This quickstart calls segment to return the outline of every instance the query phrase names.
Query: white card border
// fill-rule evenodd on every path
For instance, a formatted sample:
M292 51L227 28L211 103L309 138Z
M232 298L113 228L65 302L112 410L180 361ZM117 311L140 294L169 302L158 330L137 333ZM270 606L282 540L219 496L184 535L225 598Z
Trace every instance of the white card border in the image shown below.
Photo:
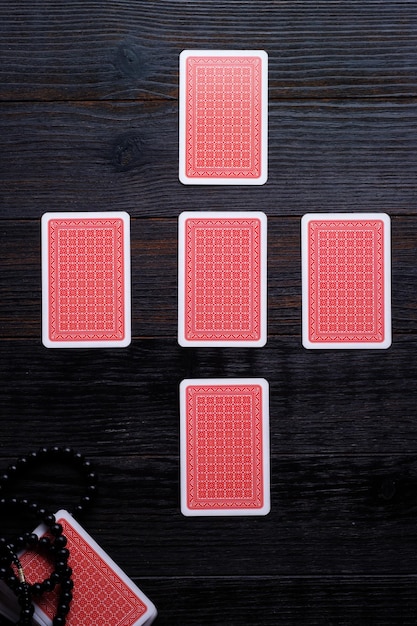
M48 212L42 215L41 222L41 250L42 272L42 344L48 348L118 348L127 347L131 342L131 275L130 242L130 215L124 211L109 211L107 212ZM49 260L48 237L48 224L50 219L105 219L114 218L122 219L124 226L124 299L125 321L125 337L119 341L114 340L108 341L54 341L49 338L49 299L48 295L49 285Z
M204 379L183 379L180 384L180 490L181 512L185 517L226 516L264 516L268 514L271 508L270 487L270 460L269 393L269 382L263 378L216 378ZM187 450L186 427L186 391L188 386L204 386L258 385L262 387L262 413L263 479L263 496L264 506L258 509L234 509L198 510L190 509L187 504L187 480L186 457Z
M301 220L301 249L302 271L302 346L307 349L386 349L391 346L392 340L391 297L391 220L389 215L385 213L371 213L306 213ZM384 324L385 336L383 342L311 342L308 337L309 323L309 309L308 305L309 295L308 241L308 224L313 220L333 221L356 220L377 220L383 221L384 225Z
M268 222L266 214L260 211L240 211L236 212L226 211L184 211L179 215L178 222L178 344L184 347L264 347L267 341L267 230ZM185 257L185 224L187 219L225 219L229 218L242 219L259 219L261 226L261 241L260 262L261 282L260 305L260 337L257 341L243 340L188 340L185 336L185 272L186 268Z
M87 532L74 518L68 511L62 509L54 514L58 524L61 519L65 519L70 526L85 539L92 549L95 552L106 562L115 573L126 585L145 605L147 609L143 615L130 626L145 626L150 625L157 615L157 610L155 606L151 601L135 584L128 576L94 540ZM46 613L35 603L35 616L47 626L52 626L52 621ZM40 537L48 531L48 527L44 524L40 524L33 532ZM27 551L25 549L19 553L19 557Z
M267 182L268 174L268 53L263 50L216 50L186 49L181 52L179 58L179 181L186 185L263 185ZM220 56L258 56L261 60L262 65L261 108L261 175L255 179L246 179L226 177L215 178L211 177L191 178L186 175L185 167L186 149L185 135L186 127L186 108L184 104L186 100L186 61L191 56L201 56L205 57Z

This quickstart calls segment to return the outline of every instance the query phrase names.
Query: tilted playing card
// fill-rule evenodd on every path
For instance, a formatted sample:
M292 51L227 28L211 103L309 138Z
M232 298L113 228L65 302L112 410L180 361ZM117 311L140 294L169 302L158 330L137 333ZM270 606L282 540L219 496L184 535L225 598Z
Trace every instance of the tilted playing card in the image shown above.
M55 514L57 522L63 526L63 532L68 541L67 546L70 552L68 563L73 571L72 578L74 583L73 596L66 622L67 626L149 626L156 617L156 607L67 511L61 510ZM42 580L50 574L51 566L39 553L28 550L19 557L27 579L31 583ZM57 591L42 595L35 605L35 617L38 623L51 626L57 603ZM40 526L35 531L38 536L42 536L48 532L46 526Z

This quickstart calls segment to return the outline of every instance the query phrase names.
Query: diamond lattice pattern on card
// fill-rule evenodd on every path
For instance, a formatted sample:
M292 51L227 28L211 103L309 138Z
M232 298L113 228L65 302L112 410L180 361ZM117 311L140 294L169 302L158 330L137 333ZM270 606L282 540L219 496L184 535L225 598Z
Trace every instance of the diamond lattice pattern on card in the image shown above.
M262 422L262 388L257 385L234 385L230 386L191 386L187 388L187 457L188 479L188 505L190 509L231 508L238 509L259 508L263 507Z
M313 221L309 222L308 241L309 279L309 309L310 313L309 336L311 341L333 341L356 342L382 341L384 337L384 268L383 264L384 246L384 224L381 220L363 221L340 220L330 221Z
M261 96L262 62L259 57L220 56L214 57L195 56L187 58L186 107L186 173L188 177L223 177L258 178L261 172Z
M96 219L58 219L49 221L49 283L50 287L49 306L50 339L54 341L113 340L122 340L125 335L124 308L123 239L124 235L122 219Z
M230 219L193 218L186 221L186 296L185 335L188 340L249 340L258 340L261 333L261 268L260 263L261 225L259 219Z
M67 626L133 626L147 610L146 605L133 592L111 567L65 519L60 519L56 521L63 525L63 533L67 537L70 553L69 564L73 571L74 588L72 601L67 619ZM41 580L50 572L49 567L40 555L29 551L23 555L21 561L30 583ZM42 595L37 604L46 615L52 620L56 610L58 590Z

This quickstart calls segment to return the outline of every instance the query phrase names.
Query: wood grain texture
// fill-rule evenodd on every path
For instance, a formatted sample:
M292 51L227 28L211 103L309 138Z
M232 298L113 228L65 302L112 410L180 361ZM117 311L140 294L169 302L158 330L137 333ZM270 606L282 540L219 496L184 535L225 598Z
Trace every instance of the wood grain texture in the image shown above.
M177 229L177 219L142 219L132 218L131 223L132 308L133 337L177 337ZM0 313L1 335L8 338L39 338L41 323L41 269L40 220L6 220L0 221L2 227L4 260L0 283ZM301 322L301 292L300 217L270 217L267 209L268 221L268 333L270 337L285 335L294 335L294 342L300 342ZM413 216L401 216L394 213L392 217L392 303L394 336L417 332L417 292L415 288L417 277L417 223Z
M178 458L167 455L154 456L147 454L128 455L124 451L117 457L95 458L95 465L101 477L100 494L92 511L84 515L83 526L131 577L189 578L273 576L281 578L292 576L309 577L353 575L365 576L380 575L411 576L416 572L417 556L410 548L415 526L417 464L414 456L392 457L388 460L374 455L302 455L298 453L272 456L272 512L265 517L186 518L179 511ZM39 497L52 508L75 503L80 490L75 478L69 489L59 472L52 478L50 472L45 482L27 483L14 488L12 492ZM43 483L57 488L42 489ZM2 523L4 529L8 519L4 516Z
M249 623L255 626L322 626L326 624L336 624L340 626L359 624L374 626L413 626L417 608L415 594L415 575L402 577L346 575L316 578L300 577L277 579L273 577L186 577L175 580L175 584L169 584L170 579L141 577L134 580L150 597L159 597L159 614L155 625L164 626L195 624L202 626L239 626L243 623ZM10 622L0 619L1 626L9 626Z
M183 48L259 48L267 50L270 57L271 98L323 98L395 96L416 96L417 8L413 2L375 0L296 2L280 1L198 1L162 0L100 2L79 0L63 5L55 0L46 0L40 4L24 0L11 7L4 2L0 8L0 50L2 61L0 68L0 99L8 100L174 99L178 97L178 56Z
M4 417L2 449L12 455L27 450L27 439L20 440L20 433L28 429L32 446L38 447L48 443L79 445L89 454L107 456L116 450L122 455L178 455L178 384L184 378L246 377L263 376L270 382L272 453L278 455L293 452L300 454L373 454L385 456L411 454L417 444L413 401L416 367L409 354L416 349L416 337L403 336L387 351L304 351L293 337L282 337L271 340L264 349L180 349L174 339L141 340L122 350L47 350L37 341L3 341L0 373L2 377L1 413Z
M417 104L413 101L382 102L345 100L334 102L303 101L271 104L269 118L269 179L265 186L253 186L249 189L236 186L185 186L178 181L178 104L165 102L109 103L11 103L0 105L0 125L3 155L0 164L2 217L37 218L46 210L125 210L135 217L175 217L180 210L218 209L243 210L265 210L270 216L299 215L309 211L380 211L416 214L417 180Z
M414 626L417 621L417 432L415 410L417 399L417 3L404 0L291 0L190 0L36 1L0 4L0 231L2 240L0 286L0 468L42 445L71 445L91 458L101 479L98 499L81 523L154 602L160 613L154 626ZM272 512L264 518L184 518L179 511L179 424L178 385L183 378L264 376L270 383ZM301 345L300 217L313 211L386 211L392 218L393 346L388 350L304 350ZM45 211L126 210L131 216L133 342L127 349L75 350L45 349L40 342L41 308L40 219ZM262 349L180 348L177 342L177 217L182 210L262 210L268 215L268 344ZM264 48L269 54L269 178L265 187L183 186L178 182L178 55L183 48L248 48ZM74 506L80 494L79 476L58 463L32 472L30 479L15 484L15 491L55 508ZM4 514L0 521L0 535L33 523Z
M415 576L399 578L386 576L365 577L333 576L328 578L310 579L306 577L280 579L257 577L240 578L192 578L176 581L175 587L166 593L165 581L144 581L149 592L166 594L160 600L161 612L159 620L160 625L189 624L191 614L195 622L204 626L239 626L244 623L260 626L321 626L329 624L343 626L358 624L374 626L396 626L413 625L416 613Z

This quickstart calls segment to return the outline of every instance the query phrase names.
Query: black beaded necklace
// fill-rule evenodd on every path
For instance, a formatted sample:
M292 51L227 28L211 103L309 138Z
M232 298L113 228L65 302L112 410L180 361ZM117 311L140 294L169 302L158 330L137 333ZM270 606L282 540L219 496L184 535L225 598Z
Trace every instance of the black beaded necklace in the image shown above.
M0 550L0 579L6 579L9 587L13 590L17 597L20 607L20 615L17 626L30 626L34 610L30 596L29 586L25 578L24 572L21 563L14 550L12 545L5 543L0 543ZM16 567L18 574L18 582L16 582L11 566L12 563Z
M6 471L0 474L0 496L14 482L24 474L37 466L43 465L46 463L57 462L74 467L81 475L85 484L85 490L78 503L70 511L74 517L79 517L91 503L97 491L97 485L98 479L97 475L92 468L91 462L85 458L82 454L69 447L43 447L38 450L21 457L13 464L9 465Z
M56 522L54 515L24 499L7 498L0 498L0 508L14 508L19 512L26 510L33 514L36 520L44 524L52 538L47 535L40 537L34 533L25 533L12 540L0 538L0 578L16 596L21 609L18 625L23 626L30 623L33 612L32 598L39 596L44 592L52 591L58 583L60 588L56 613L53 622L54 626L59 626L65 624L65 617L68 612L72 596L71 592L72 586L71 569L68 565L69 552L65 547L67 540L63 532L62 526ZM17 552L26 547L44 553L53 563L53 570L50 576L43 581L29 584L25 577L24 570Z
M32 600L46 592L52 591L58 583L60 588L56 613L53 619L53 626L64 626L72 598L73 581L71 577L72 571L68 564L69 551L66 547L67 543L61 524L57 523L54 515L41 506L26 499L0 497L0 508L13 508L19 512L23 510L30 513L48 529L48 533L39 538L36 533L26 532L11 540L0 536L0 578L17 597L20 608L20 614L16 626L31 626L34 609ZM89 461L81 454L68 447L46 447L20 458L0 475L0 496L9 489L12 483L26 472L36 466L58 461L74 466L82 475L85 485L85 490L78 503L71 512L74 517L81 515L96 494L98 478ZM53 563L53 571L45 580L29 584L26 579L23 568L17 553L25 547L45 553Z

